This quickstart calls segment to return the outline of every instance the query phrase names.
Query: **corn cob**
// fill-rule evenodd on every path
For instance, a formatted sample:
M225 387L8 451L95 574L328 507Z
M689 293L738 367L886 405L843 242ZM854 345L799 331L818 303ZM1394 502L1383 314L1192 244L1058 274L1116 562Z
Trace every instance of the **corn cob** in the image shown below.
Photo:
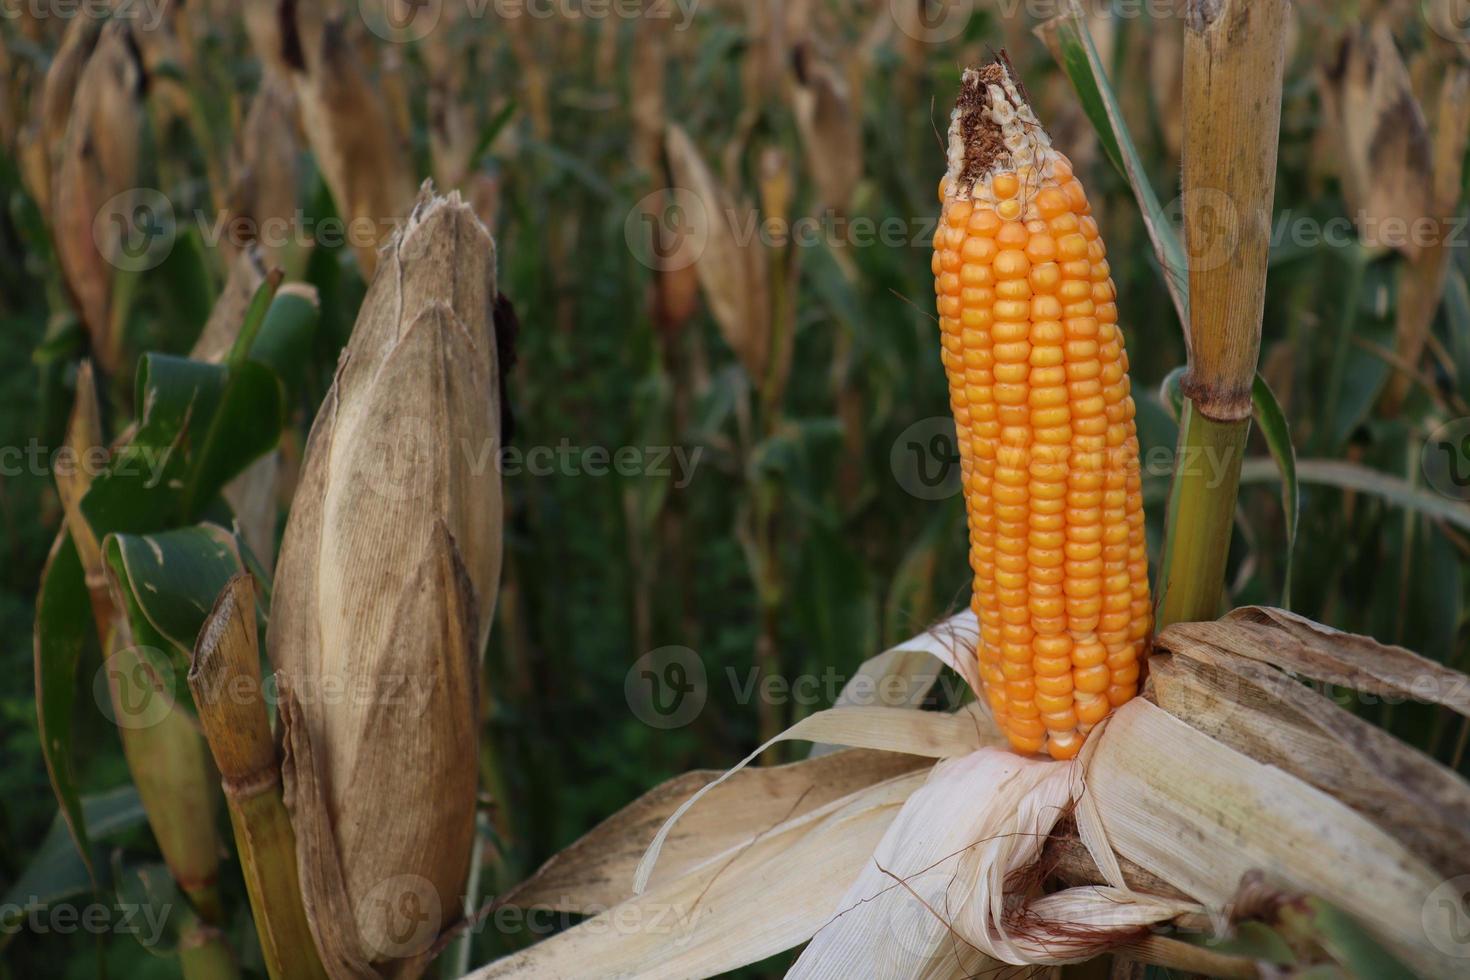
M1123 342L1105 250L1082 187L1065 156L1054 150L1003 61L966 71L949 132L949 170L940 185L942 216L936 231L933 263L945 365L957 431L974 575L972 606L980 622L979 667L985 695L997 722L1015 750L1072 759L1090 730L1138 691L1140 662L1151 625L1138 447Z

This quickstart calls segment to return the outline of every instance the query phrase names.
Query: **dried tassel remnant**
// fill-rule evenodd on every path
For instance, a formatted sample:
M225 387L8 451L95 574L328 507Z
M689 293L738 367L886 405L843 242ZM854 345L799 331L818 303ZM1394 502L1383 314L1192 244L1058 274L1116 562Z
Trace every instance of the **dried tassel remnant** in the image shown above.
M487 636L500 573L502 496L494 459L500 428L498 357L492 312L495 299L494 246L487 231L457 194L437 198L426 191L385 249L331 389L314 423L279 559L268 642L270 658L280 672L286 751L284 770L306 908L326 968L332 976L417 976L436 936L458 913L474 833L480 654Z
M949 171L941 186L943 209L933 259L945 364L958 436L974 573L973 608L981 623L980 672L989 705L1014 749L1071 759L1092 727L1135 694L1151 619L1138 450L1125 353L1105 250L1081 185L1066 158L1054 149L1002 61L966 73L949 132Z

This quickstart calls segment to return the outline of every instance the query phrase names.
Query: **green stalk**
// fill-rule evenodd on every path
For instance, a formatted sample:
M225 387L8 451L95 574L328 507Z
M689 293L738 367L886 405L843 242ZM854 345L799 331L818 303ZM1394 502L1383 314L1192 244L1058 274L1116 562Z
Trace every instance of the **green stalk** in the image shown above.
M143 648L134 645L125 619L117 623L110 640L107 673L112 704L125 757L161 853L174 878L204 922L213 925L223 922L224 912L217 885L220 844L215 830L215 794L210 786L212 767L205 746L186 711L169 699L173 696L164 679L167 669Z
M181 970L184 980L237 980L240 976L238 965L220 929L203 922L195 916L181 928L178 950Z
M265 965L271 978L326 978L304 910L300 888L293 827L283 801L280 767L261 688L260 657L252 579L247 573L236 575L223 589L200 634L188 676L202 728L219 771Z
M1194 402L1186 400L1181 423L1177 462L1169 502L1169 520L1158 586L1157 628L1173 623L1214 619L1222 609L1223 589L1242 462L1250 429L1250 419L1225 422L1213 421L1197 409Z

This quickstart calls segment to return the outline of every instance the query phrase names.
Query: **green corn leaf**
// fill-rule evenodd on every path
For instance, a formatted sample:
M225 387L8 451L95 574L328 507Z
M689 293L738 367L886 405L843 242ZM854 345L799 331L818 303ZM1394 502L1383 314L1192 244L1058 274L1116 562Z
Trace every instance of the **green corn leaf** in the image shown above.
M78 552L68 532L64 530L56 538L42 576L37 603L34 647L37 715L41 747L53 791L58 801L60 818L64 821L87 872L95 878L86 816L79 791L73 753L73 719L78 668L85 651L96 646L96 634L85 575Z
M94 885L89 864L75 846L65 814L59 810L46 835L19 876L0 899L0 947L24 920L27 910L38 909L93 891ZM80 801L86 826L94 840L114 837L143 824L147 818L136 789L127 785L113 790L82 797ZM101 874L111 873L106 861L98 861L96 855L91 855L91 865ZM95 884L105 887L107 879Z
M1074 1L1065 12L1037 30L1055 30L1060 66L1071 81L1109 159L1128 181L1138 202L1169 292L1187 339L1189 330L1188 267L1184 247L1148 179L1141 159L1080 10Z
M1252 398L1254 419L1267 444L1268 449L1278 468L1282 484L1281 497L1287 532L1286 557L1281 603L1284 608L1289 608L1294 554L1299 518L1300 495L1296 467L1296 455L1285 415L1266 381L1258 373L1253 381Z

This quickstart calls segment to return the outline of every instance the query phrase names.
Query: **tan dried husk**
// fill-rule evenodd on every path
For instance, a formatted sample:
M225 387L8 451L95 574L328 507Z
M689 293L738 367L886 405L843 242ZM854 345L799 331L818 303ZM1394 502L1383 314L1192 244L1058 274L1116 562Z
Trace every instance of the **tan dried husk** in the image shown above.
M501 561L501 490L496 462L500 422L497 356L492 315L495 293L494 248L489 234L457 194L437 198L427 191L385 249L333 384L312 428L279 559L267 647L281 678L287 800L292 812L305 905L325 966L333 977L416 976L439 929L458 915L474 832L480 661L494 606ZM405 943L401 908L415 903L426 923ZM330 699L331 683L360 696Z
M372 279L379 245L386 240L413 203L416 192L413 171L402 132L387 108L380 85L375 85L359 55L344 19L316 20L319 14L303 5L291 5L296 19L287 21L279 39L285 51L300 54L299 64L286 58L299 103L302 126L342 220L349 222L350 239L364 279Z
M721 333L756 385L765 380L769 364L771 319L769 273L765 247L756 231L760 218L749 206L738 206L730 194L718 181L684 130L671 124L666 135L666 147L675 189L691 194L700 206L687 215L693 240L703 244L703 252L696 257L695 268L708 305ZM741 233L753 232L746 241Z
M792 91L793 106L807 167L815 181L822 207L844 216L851 208L854 194L863 173L863 162L861 121L846 79L838 69L820 58L810 46L797 50L796 84Z
M692 773L655 789L549 864L508 901L602 914L483 970L474 977L550 977L592 960L647 976L710 977L812 939L794 973L799 976L964 977L1003 971L1010 965L1063 962L1125 945L1128 957L1191 970L1210 964L1232 975L1257 975L1256 963L1148 935L1149 924L1228 922L1244 876L1265 872L1265 888L1317 896L1346 911L1407 965L1426 976L1455 976L1470 917L1429 898L1438 886L1463 870L1470 788L1463 779L1294 680L1286 671L1385 693L1424 696L1427 677L1437 702L1466 715L1466 677L1398 648L1332 630L1281 610L1250 607L1215 623L1174 625L1161 634L1147 695L1127 704L1090 740L1078 765L1023 759L1005 751L975 706L960 713L978 726L969 737L940 734L945 715L851 703L811 716L783 736L867 747L777 769L726 773L675 809L673 803L706 777ZM861 670L867 686L907 661L917 678L897 696L907 704L933 680L930 656L960 669L972 666L973 619L957 618L874 659ZM1040 892L1047 833L1085 849L1061 892ZM885 752L948 759L895 776ZM726 814L743 787L762 797ZM1073 880L1078 867L1092 868L1091 882ZM828 822L838 812L856 825ZM815 768L845 758L840 769Z
M1349 32L1343 39L1336 63L1321 75L1319 89L1327 122L1323 130L1338 134L1338 164L1344 192L1364 243L1372 248L1393 247L1412 259L1419 252L1411 236L1404 234L1386 235L1385 221L1401 221L1406 229L1432 212L1431 150L1426 121L1411 86L1408 72L1388 27L1382 23Z
M91 340L93 356L103 373L115 372L121 355L118 325L113 322L112 292L115 269L101 250L112 243L99 240L98 218L108 200L137 186L139 132L144 119L141 100L142 73L124 21L112 19L102 29L77 78L50 182L52 228L58 260L67 286ZM48 130L54 133L55 115L67 89L69 67L56 77L55 104L47 105Z
M246 219L254 241L261 246L267 264L285 271L289 279L300 275L305 262L304 230L297 225L302 146L298 128L296 96L289 80L284 74L268 70L250 104L232 157L229 208L231 215ZM224 240L227 253L245 244L226 236Z

